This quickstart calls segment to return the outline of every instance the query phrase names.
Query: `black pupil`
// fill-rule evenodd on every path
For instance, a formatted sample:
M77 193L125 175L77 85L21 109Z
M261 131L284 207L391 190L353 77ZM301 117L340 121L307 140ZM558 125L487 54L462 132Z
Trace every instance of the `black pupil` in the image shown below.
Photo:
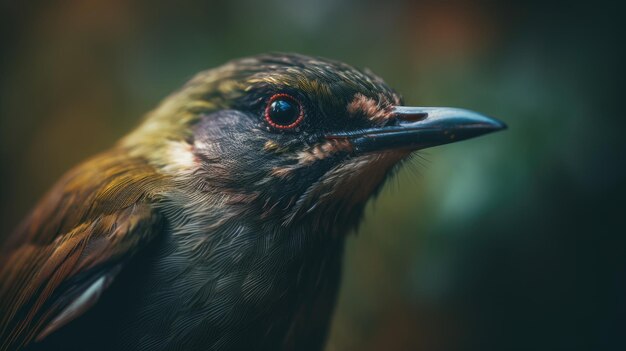
M291 124L295 122L298 118L300 112L298 107L295 102L283 99L277 99L271 103L269 110L269 116L273 122L277 124L286 126Z

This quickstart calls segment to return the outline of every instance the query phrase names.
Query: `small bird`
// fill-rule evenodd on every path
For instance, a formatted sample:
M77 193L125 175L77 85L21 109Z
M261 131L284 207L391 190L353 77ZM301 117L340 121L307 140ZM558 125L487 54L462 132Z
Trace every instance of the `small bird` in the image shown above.
M148 113L143 123L108 150L90 159L66 173L3 244L0 259L0 350L322 350L338 291L345 238L358 226L367 200L379 191L385 180L415 151L504 129L504 123L464 109L403 106L403 98L369 70L359 70L340 62L294 54L268 54L235 60L217 68L201 72Z

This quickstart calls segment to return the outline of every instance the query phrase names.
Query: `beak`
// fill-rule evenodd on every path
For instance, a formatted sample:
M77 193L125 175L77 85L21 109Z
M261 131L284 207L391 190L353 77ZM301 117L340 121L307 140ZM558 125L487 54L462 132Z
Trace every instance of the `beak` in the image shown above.
M432 107L416 107L396 106L393 111L392 122L386 126L332 134L325 137L329 139L337 139L348 140L352 145L354 153L358 154L390 150L408 150L413 151L464 140L500 130L506 129L506 125L502 122L472 111L454 108Z

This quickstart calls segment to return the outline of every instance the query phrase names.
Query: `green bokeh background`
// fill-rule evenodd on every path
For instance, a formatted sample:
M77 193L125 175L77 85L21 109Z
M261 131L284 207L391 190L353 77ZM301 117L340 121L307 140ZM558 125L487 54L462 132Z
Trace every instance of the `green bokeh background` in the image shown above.
M176 1L66 0L62 1L1 1L0 122L0 233L8 233L58 177L71 166L110 145L136 125L143 114L199 70L217 66L230 59L270 51L287 51L328 57L373 70L405 96L412 105L465 107L497 117L509 124L509 130L465 142L428 150L391 180L377 200L371 203L358 235L349 238L343 284L327 350L626 350L626 243L624 225L624 114L620 101L624 85L624 35L620 32L623 10L610 2L384 1L329 0L309 1Z

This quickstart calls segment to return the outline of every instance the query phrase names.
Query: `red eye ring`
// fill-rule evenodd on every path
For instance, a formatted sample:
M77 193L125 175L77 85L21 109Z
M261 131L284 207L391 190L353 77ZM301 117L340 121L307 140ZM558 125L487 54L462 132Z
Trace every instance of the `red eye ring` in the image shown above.
M297 99L292 96L288 94L283 93L279 93L272 96L269 100L265 109L264 116L265 121L271 126L276 129L285 130L292 129L296 127L301 124L304 119L304 110L301 103ZM274 121L270 115L273 102L283 99L295 103L298 109L298 115L296 119L292 122L288 124L279 124Z

